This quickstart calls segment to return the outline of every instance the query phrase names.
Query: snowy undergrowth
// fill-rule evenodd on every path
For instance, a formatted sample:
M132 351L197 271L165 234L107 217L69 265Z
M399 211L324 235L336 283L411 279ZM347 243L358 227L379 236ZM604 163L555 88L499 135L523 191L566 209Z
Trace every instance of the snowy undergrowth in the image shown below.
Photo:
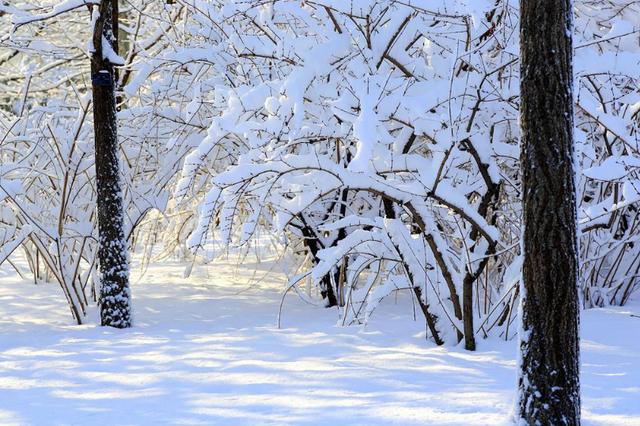
M501 424L507 421L515 388L515 342L503 342L494 338L479 341L479 351L472 353L457 347L438 347L424 340L424 321L412 321L411 299L405 294L385 299L366 327L336 327L335 311L309 306L296 297L287 298L281 330L275 327L284 278L267 261L256 265L246 261L240 269L234 260L220 260L207 267L196 267L189 279L183 278L184 263L153 264L142 279L136 266L132 276L136 326L128 330L115 330L91 325L73 326L56 285L32 285L4 266L0 271L0 424L24 424L241 424L346 424L353 425L392 424ZM582 380L584 424L640 425L640 369L640 316L640 304L637 300L626 307L588 310L582 314Z

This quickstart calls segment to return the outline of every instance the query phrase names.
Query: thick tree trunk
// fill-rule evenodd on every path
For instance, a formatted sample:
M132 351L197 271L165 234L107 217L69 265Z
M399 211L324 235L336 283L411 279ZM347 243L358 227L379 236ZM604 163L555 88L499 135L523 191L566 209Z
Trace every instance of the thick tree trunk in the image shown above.
M524 219L523 252L524 259L523 272L521 352L519 387L519 415L521 420L530 425L577 425L580 421L578 308L577 287L578 266L576 228L576 203L573 164L573 135L572 48L571 31L572 9L570 0L521 0L521 95L520 118L521 123Z
M103 0L99 6L99 15L95 24L93 40L94 51L91 63L93 99L97 201L99 233L99 260L101 277L100 288L100 302L101 325L119 328L131 327L131 308L129 282L128 248L124 230L124 215L118 153L117 127L114 66L108 60L103 58L103 49L109 49L101 42L111 43L113 52L117 52L117 44L112 33L112 6L118 0Z

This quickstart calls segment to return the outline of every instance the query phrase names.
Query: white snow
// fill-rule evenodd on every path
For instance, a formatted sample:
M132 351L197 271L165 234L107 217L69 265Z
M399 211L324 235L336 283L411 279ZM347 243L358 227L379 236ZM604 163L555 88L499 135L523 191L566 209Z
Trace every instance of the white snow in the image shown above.
M103 59L108 60L112 64L121 66L125 64L125 60L114 51L109 41L103 36L102 39L102 53Z
M63 298L55 284L36 285L22 280L6 265L0 271L0 423L4 425L84 424L343 425L421 424L492 425L508 423L515 389L516 341L479 340L479 350L474 353L455 347L438 347L424 340L422 316L413 323L411 303L406 294L383 301L365 328L336 326L335 311L308 305L293 296L287 297L280 330L275 325L285 277L272 270L273 263L245 261L239 268L234 260L216 260L212 266L195 268L191 279L183 279L184 264L170 261L154 263L142 278L137 264L132 271L136 323L133 329L119 330L92 325L72 326ZM624 308L592 309L582 313L582 375L584 425L640 425L640 316L639 302Z

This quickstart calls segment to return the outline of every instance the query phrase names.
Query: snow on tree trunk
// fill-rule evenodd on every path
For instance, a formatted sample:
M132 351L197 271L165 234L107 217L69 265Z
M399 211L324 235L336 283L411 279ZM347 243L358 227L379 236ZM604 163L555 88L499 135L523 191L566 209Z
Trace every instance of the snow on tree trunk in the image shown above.
M99 259L101 276L100 289L100 303L101 325L119 328L131 327L131 310L127 245L124 228L124 215L118 151L116 105L114 86L115 77L113 63L117 61L116 44L112 30L112 0L103 0L94 14L93 52L91 65L93 97L98 220L99 228Z
M577 284L578 262L576 227L576 192L573 168L573 126L571 6L570 0L521 0L521 95L520 116L521 124L524 219L523 250L521 351L518 406L520 422L532 425L575 425L580 423L578 308Z

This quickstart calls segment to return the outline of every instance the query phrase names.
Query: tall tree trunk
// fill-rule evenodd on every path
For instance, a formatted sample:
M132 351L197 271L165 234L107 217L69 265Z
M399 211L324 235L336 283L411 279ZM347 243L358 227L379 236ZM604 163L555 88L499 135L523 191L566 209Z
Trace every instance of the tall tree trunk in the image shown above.
M129 281L128 249L124 229L124 215L118 149L114 65L102 54L111 50L117 53L117 42L113 33L114 6L117 0L102 0L99 6L97 20L94 14L95 23L93 39L94 50L91 62L93 101L98 220L99 230L99 260L101 277L100 286L100 302L101 325L119 328L131 327L131 307ZM111 45L103 47L103 42Z
M577 283L578 267L576 228L576 203L573 162L572 26L572 5L570 0L520 0L521 26L521 96L520 115L522 144L521 163L523 174L523 197L524 219L521 353L518 402L520 419L529 425L578 425L580 421L578 309Z

